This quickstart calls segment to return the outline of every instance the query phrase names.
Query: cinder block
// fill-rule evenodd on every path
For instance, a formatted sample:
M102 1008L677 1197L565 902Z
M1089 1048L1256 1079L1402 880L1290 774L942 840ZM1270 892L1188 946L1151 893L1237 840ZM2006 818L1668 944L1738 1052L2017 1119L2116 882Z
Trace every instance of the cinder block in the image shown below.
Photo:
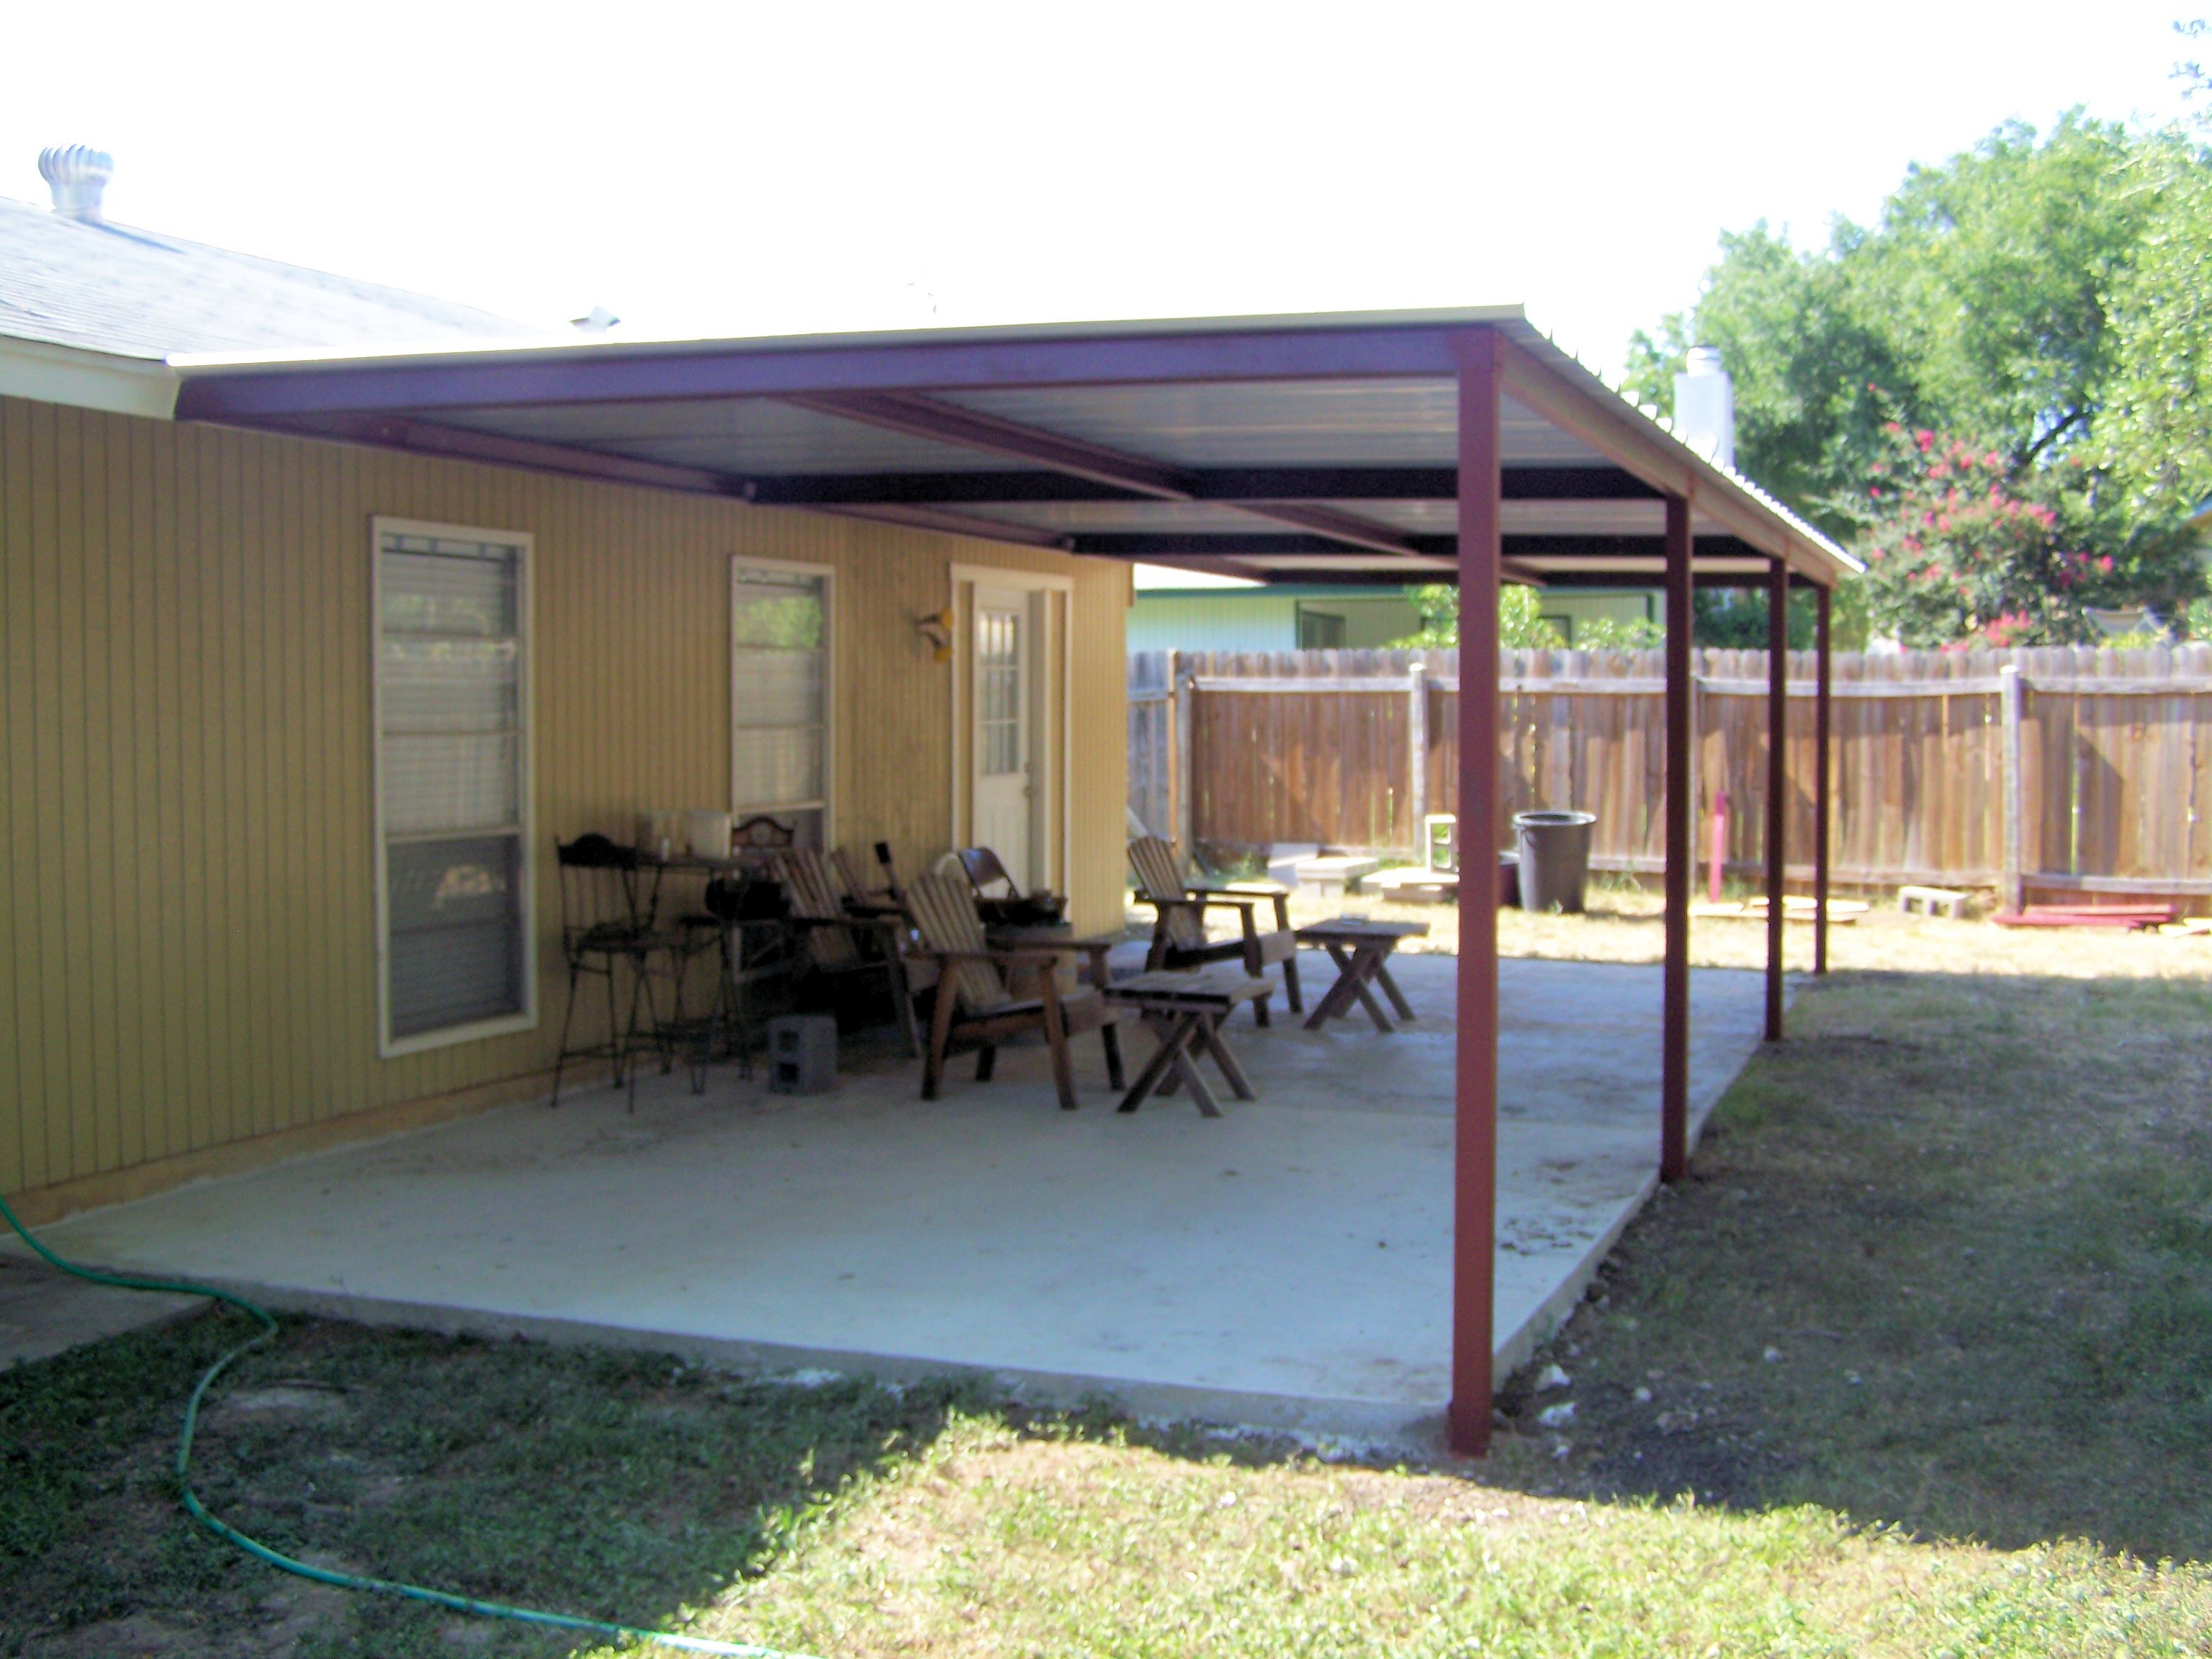
M837 1049L836 1018L827 1014L779 1016L768 1022L769 1091L781 1094L812 1095L829 1091L834 1085Z
M1938 912L1953 920L1963 919L1970 895L1964 891L1927 885L1906 884L1899 888L1898 899L1899 911L1907 914L1918 913L1934 917Z

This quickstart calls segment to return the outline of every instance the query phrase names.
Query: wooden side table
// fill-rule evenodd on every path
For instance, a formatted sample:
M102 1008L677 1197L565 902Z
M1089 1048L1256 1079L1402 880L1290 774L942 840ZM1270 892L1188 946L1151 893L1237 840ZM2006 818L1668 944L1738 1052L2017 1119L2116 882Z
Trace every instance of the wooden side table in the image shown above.
M1091 985L1103 991L1109 979L1109 957L1113 947L1124 942L1124 934L1103 934L1078 937L1068 926L1059 925L989 926L985 930L987 942L994 950L1047 951L1067 956L1080 956L1088 963Z
M1318 1030L1332 1017L1348 1015L1354 1001L1363 1006L1379 1033L1389 1034L1396 1029L1369 988L1379 984L1401 1020L1413 1020L1414 1012L1388 971L1388 958L1403 939L1426 936L1431 929L1425 922L1384 922L1351 918L1340 918L1297 929L1298 942L1325 949L1339 969L1338 977L1304 1024L1307 1030Z
M1188 1091L1200 1112L1209 1118L1221 1115L1217 1102L1194 1062L1197 1054L1209 1054L1237 1099L1256 1099L1249 1079L1219 1032L1222 1023L1243 1003L1263 1000L1275 990L1273 980L1250 977L1231 964L1200 971L1155 970L1107 986L1103 994L1111 1001L1135 1007L1158 1040L1158 1048L1116 1109L1124 1114L1136 1111L1151 1093L1167 1092L1169 1072Z

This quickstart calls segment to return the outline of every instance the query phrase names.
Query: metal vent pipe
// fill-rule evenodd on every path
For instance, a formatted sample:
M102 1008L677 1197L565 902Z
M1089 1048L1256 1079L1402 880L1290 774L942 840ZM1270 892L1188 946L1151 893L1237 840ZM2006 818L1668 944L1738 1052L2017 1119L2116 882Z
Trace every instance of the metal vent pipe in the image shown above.
M1721 466L1734 468L1735 414L1733 385L1717 348L1700 345L1687 350L1686 370L1674 377L1674 430L1680 438Z

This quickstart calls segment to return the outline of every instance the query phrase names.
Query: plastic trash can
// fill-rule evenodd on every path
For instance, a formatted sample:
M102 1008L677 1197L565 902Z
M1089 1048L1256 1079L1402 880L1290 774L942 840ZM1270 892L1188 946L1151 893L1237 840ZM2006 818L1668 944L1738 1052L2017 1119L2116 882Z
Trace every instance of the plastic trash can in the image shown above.
M1555 910L1568 914L1583 913L1595 814L1569 811L1540 811L1516 813L1513 820L1517 842L1521 908L1536 913Z

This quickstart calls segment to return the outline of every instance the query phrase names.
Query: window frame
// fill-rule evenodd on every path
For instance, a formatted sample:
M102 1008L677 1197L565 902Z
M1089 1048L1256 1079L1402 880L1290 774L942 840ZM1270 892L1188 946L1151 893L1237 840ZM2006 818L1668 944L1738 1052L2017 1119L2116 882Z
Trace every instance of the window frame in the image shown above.
M373 515L370 521L369 571L372 823L374 868L374 946L379 1057L393 1059L437 1048L534 1030L539 1022L536 830L534 537L528 532ZM522 1008L515 1012L398 1037L392 1031L392 955L389 851L385 794L385 696L383 647L386 633L382 560L387 535L432 537L514 548L517 551L517 721L520 757L517 899L520 942Z
M1295 602L1293 614L1296 649L1345 649L1343 641L1348 634L1348 617L1343 611L1322 610L1314 602L1302 599ZM1307 623L1310 617L1316 621L1332 624L1338 643L1329 646L1310 646L1306 641Z
M836 569L831 565L733 553L730 558L725 655L729 682L729 731L725 758L728 766L728 791L733 823L760 813L819 812L823 851L836 847L838 678L837 666ZM823 620L821 796L818 801L756 804L738 800L736 746L741 726L737 638L738 609L744 571L766 570L821 580Z

